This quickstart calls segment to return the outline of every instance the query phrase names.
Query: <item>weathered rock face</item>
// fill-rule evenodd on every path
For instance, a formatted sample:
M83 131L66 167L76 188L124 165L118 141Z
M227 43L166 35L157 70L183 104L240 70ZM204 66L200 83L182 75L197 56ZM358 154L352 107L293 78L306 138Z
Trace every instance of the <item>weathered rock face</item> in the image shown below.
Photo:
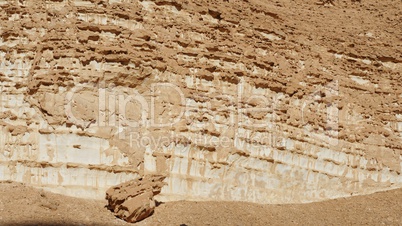
M115 186L111 188L106 191L106 198L108 201L108 209L115 213L116 216L128 222L133 223L142 220L151 215L154 211L156 205L155 201L154 196L160 193L162 188L165 184L163 181L165 176L147 175L142 178L134 180Z
M257 0L241 1L138 1L134 0L10 1L1 0L0 5L0 87L1 91L0 118L0 178L24 182L73 196L101 198L108 187L149 174L168 174L160 196L160 200L237 200L264 203L291 203L315 201L354 194L361 194L402 186L402 91L401 4L390 0L380 1L369 0L358 3L339 1L332 7L317 5L313 2L283 0L272 3Z

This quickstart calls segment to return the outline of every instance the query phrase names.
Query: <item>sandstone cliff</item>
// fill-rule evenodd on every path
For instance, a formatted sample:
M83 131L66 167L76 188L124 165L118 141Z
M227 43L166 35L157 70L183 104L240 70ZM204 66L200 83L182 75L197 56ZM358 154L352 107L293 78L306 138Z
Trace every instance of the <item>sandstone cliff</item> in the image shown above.
M130 0L112 0L8 1L0 0L0 130L0 179L24 182L65 194L81 197L102 198L107 188L143 175L156 173L168 175L159 198L163 200L236 200L260 203L299 203L372 192L402 186L402 27L402 7L400 2L367 0L360 2L336 1L334 6L317 4L313 1L285 0L270 2L255 0L201 1L185 0L146 1Z

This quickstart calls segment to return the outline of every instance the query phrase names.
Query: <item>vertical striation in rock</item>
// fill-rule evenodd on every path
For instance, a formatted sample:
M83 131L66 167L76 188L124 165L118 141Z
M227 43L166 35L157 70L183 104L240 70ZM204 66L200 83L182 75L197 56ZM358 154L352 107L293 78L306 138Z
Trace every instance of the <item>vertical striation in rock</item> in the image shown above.
M175 0L164 1L112 0L0 1L0 179L24 182L68 195L90 198L103 198L107 188L149 174L167 174L166 183L158 197L162 200L229 200L262 203L300 203L373 192L402 186L402 90L401 5L391 0L342 1L331 7L300 0L281 0L273 2L254 0L243 1Z

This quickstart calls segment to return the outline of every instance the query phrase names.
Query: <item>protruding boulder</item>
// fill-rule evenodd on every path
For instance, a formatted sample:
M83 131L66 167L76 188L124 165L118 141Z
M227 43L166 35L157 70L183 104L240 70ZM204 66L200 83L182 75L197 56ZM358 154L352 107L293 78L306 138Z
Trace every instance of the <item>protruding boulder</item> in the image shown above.
M153 214L156 204L154 198L154 196L160 193L162 188L166 184L162 181L165 179L165 176L155 175L147 175L143 177L135 180L134 180L112 187L106 191L106 198L108 201L108 208L118 217L128 222L132 223L140 221L148 217Z

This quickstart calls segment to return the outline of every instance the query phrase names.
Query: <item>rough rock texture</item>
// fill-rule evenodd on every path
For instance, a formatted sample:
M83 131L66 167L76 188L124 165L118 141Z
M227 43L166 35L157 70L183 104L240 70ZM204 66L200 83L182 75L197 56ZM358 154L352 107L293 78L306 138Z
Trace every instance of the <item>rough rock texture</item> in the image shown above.
M402 186L402 52L401 3L392 0L335 1L334 6L319 5L313 1L295 0L264 1L260 0L239 1L177 0L159 1L115 0L1 1L0 6L0 119L0 178L24 182L73 196L101 198L108 187L151 173L167 174L167 183L160 195L160 200L236 200L263 203L299 203L372 192Z
M155 201L154 196L160 193L162 188L166 184L162 181L166 178L163 176L147 175L142 178L134 180L115 186L111 188L106 191L106 198L108 201L108 209L115 213L116 216L128 222L132 223L143 220L153 214L156 205Z

